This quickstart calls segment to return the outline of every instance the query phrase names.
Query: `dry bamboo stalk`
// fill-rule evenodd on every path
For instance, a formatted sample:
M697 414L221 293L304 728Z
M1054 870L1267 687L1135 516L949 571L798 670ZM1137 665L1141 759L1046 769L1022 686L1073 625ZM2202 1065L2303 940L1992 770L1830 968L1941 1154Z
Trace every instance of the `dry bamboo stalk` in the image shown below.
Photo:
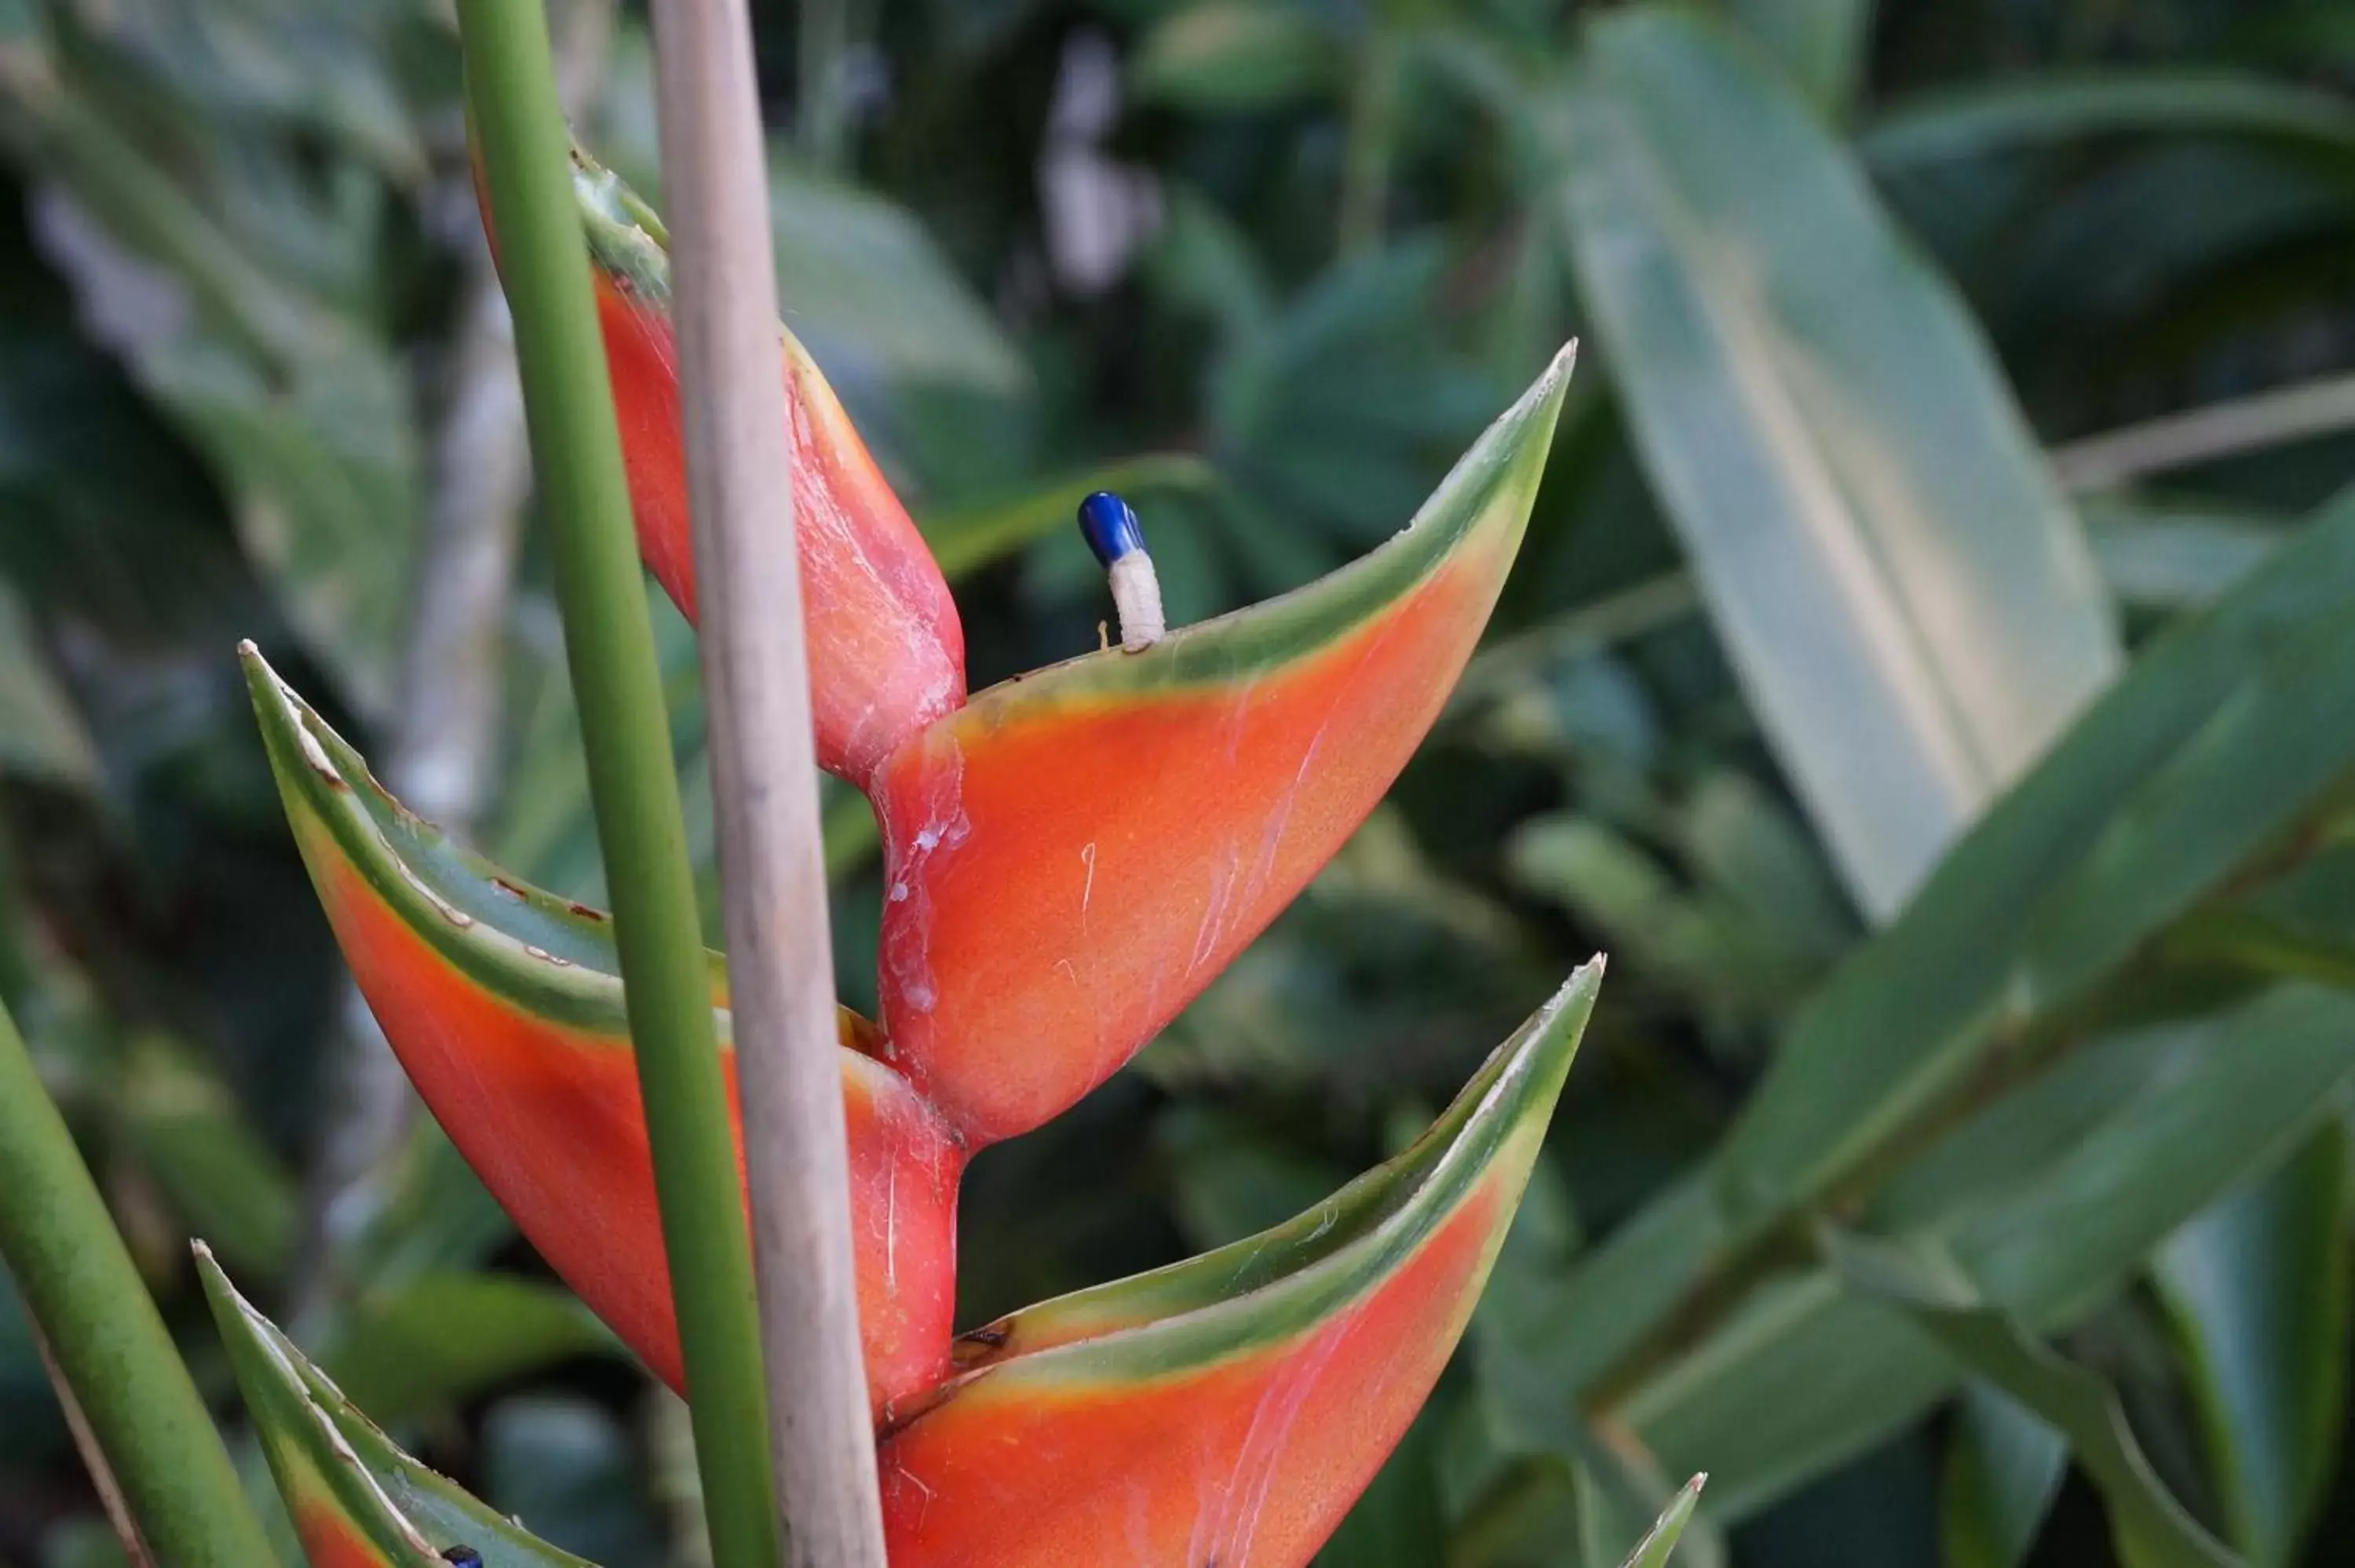
M676 317L733 1012L774 1469L790 1534L789 1562L813 1568L885 1568L880 1514L858 1331L826 895L786 439L788 424L749 17L744 0L655 0L661 154L672 236Z

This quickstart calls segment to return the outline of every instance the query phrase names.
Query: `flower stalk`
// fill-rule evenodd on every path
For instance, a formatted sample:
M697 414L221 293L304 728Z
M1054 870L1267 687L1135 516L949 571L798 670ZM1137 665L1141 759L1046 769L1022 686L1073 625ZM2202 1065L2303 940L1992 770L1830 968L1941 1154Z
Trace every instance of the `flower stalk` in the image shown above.
M813 1568L883 1568L885 1558L850 1227L851 1200L802 588L797 551L787 388L778 358L777 305L750 21L744 0L655 0L653 8L661 149L672 227L680 403L701 609L700 640L709 705L733 1036L737 1054L776 1490L789 1520L791 1562Z
M714 1554L719 1568L772 1568L780 1560L777 1520L765 1451L767 1423L748 1238L684 829L586 247L572 195L570 145L559 105L544 12L538 0L459 0L468 91L515 327L529 428L577 701L648 1133Z
M274 1561L273 1550L245 1500L229 1456L57 1107L40 1080L8 1013L0 1006L0 1252L135 1521L141 1538L159 1561L175 1563L261 1563Z

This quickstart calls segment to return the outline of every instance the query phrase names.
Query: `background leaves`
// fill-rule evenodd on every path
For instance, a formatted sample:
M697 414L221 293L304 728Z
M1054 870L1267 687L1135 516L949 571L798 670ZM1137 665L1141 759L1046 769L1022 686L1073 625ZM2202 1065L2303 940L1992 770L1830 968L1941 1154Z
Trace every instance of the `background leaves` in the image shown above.
M2126 1556L2110 1428L2034 1412L1898 1303L1825 1261L1820 1227L1949 1258L2018 1356L2111 1396L2149 1473L2205 1532L2252 1564L2323 1562L2355 1518L2346 1457L2348 986L2354 974L2355 502L2346 249L2355 235L2355 47L2335 8L2286 0L1903 6L1837 0L1646 5L1007 0L842 8L840 29L761 23L785 303L951 570L980 683L1092 648L1108 605L1068 509L1100 484L1138 500L1178 620L1295 588L1393 532L1466 440L1570 334L1585 360L1494 637L1394 796L1294 908L1129 1071L1039 1136L985 1154L965 1191L964 1320L1164 1262L1243 1232L1383 1156L1589 951L1615 960L1534 1188L1460 1361L1325 1561L1616 1565L1694 1470L1712 1472L1676 1562L2102 1564ZM323 1209L317 1146L343 1083L333 953L272 801L229 653L250 635L364 746L395 734L430 515L444 504L477 269L447 20L421 0L25 0L0 12L0 983L221 1408L230 1383L181 1243L201 1232L310 1353L423 1457L598 1561L690 1563L676 1412L576 1313L429 1126ZM543 564L529 543L487 629L506 715L473 837L523 873L589 899L601 886ZM0 1558L80 1562L93 1516L10 1302L0 1293ZM633 7L554 5L583 135L652 192L646 46ZM869 1004L879 886L864 807L837 792L828 816L843 997ZM676 753L698 800L703 736L690 640L665 620Z

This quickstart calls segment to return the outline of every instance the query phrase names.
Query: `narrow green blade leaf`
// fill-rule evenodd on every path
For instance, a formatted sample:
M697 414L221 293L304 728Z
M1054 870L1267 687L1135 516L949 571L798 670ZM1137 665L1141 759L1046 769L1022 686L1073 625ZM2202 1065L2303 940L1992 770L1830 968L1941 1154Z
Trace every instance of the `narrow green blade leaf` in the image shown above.
M1861 151L1878 174L1908 174L1963 159L2022 151L2094 136L2123 133L2257 136L2306 143L2342 155L2355 146L2355 111L2340 96L2232 70L2151 70L2006 78L1999 81L1915 96L1871 125L1860 139Z
M397 1422L474 1395L498 1383L571 1357L620 1353L620 1342L568 1290L501 1274L432 1274L362 1297L327 1361L353 1401L384 1422Z
M2166 1489L2139 1447L2115 1392L2099 1377L2063 1358L2028 1334L2011 1316L1985 1306L1952 1259L1934 1253L1914 1254L1866 1238L1825 1232L1823 1246L1848 1287L1897 1307L1964 1365L2000 1388L2066 1436L2083 1468L2102 1492L2128 1568L2229 1568L2239 1561L2209 1536Z
M2355 496L2334 502L2208 612L2184 620L2144 650L2132 671L1957 848L1899 921L1859 950L1792 1022L1780 1053L1710 1168L1671 1188L1587 1258L1555 1309L1561 1380L1577 1388L1612 1363L1721 1256L1897 1145L1925 1111L1969 1083L2001 1041L2016 1047L2063 1010L2082 1006L2163 931L2314 821L2355 769L2355 623L2344 611L2355 590ZM1720 1498L1737 1487L1719 1464Z
M996 500L949 509L922 517L919 525L944 577L954 581L1012 555L1052 532L1070 528L1077 503L1095 490L1112 490L1135 497L1157 491L1209 489L1215 482L1215 471L1199 458L1186 453L1147 454L1100 465L1083 473Z
M1337 66L1343 57L1339 43L1305 7L1202 0L1164 17L1147 34L1131 69L1131 85L1141 101L1210 114L1259 111L1280 107L1318 91L1337 79Z
M1820 1190L1979 1064L1990 1042L2084 999L2147 941L2292 831L2355 768L2355 625L2343 611L2355 585L2355 502L2337 503L2211 612L2151 646L2125 682L1950 859L1903 921L1859 954L1805 1012L1725 1150L1730 1189L1747 1198Z
M2156 1283L2180 1337L2210 1461L2233 1543L2257 1565L2290 1564L2334 1469L2344 1407L2349 1309L2349 1135L2343 1123L2331 1119L2286 1163L2207 1210L2172 1237L2155 1260Z
M97 753L77 709L49 677L23 609L13 591L0 584L0 771L75 785L93 782L97 774Z
M1627 1559L1624 1568L1661 1568L1668 1563L1678 1542L1691 1517L1708 1478L1706 1473L1696 1474L1680 1491L1652 1529L1636 1545Z
M1829 117L1838 117L1852 99L1872 22L1873 0L1730 0L1730 16L1770 54L1813 106Z
M1029 369L992 313L951 264L914 213L873 192L830 181L780 156L770 166L772 225L779 291L794 331L832 376L846 383L952 388L995 397L1012 397L1028 390Z
M2309 1137L2355 1083L2355 999L2319 988L2288 985L2216 1016L2098 1040L1957 1128L1888 1183L1864 1217L1874 1232L1919 1241L1955 1258L1978 1295L2041 1334L2063 1330L2131 1283L2153 1248L2198 1213ZM1723 1322L1602 1413L1628 1428L1668 1467L1710 1465L1714 1516L1736 1521L1893 1436L1955 1387L1964 1369L1905 1316L1845 1289L1828 1271L1784 1275L1756 1288ZM1556 1334L1582 1332L1585 1315L1552 1311Z
M1984 1382L1974 1381L1964 1392L1947 1453L1941 1507L1941 1552L1945 1568L2014 1568L2024 1560L2063 1479L2068 1450L2066 1438L2014 1400Z
M1946 283L1890 225L1857 164L1785 86L1698 15L1637 8L1595 25L1569 102L1567 210L1572 255L1652 481L1681 537L1712 614L1780 755L1866 911L1885 919L1987 802L2032 761L2119 667L2117 638L2085 543L1973 324Z
M2290 535L2279 521L2223 509L2137 506L2106 503L2088 512L2089 535L2105 583L2122 604L2170 610L2196 608L2215 599L2264 563Z

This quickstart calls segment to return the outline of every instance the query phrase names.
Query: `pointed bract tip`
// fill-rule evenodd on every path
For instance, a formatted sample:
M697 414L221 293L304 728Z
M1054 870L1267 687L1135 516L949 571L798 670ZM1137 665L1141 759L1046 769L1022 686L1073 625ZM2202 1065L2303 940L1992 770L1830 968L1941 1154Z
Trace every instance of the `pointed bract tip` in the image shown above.
M1572 336L1557 351L1539 382L1539 386L1549 392L1572 374L1576 364L1581 341Z

